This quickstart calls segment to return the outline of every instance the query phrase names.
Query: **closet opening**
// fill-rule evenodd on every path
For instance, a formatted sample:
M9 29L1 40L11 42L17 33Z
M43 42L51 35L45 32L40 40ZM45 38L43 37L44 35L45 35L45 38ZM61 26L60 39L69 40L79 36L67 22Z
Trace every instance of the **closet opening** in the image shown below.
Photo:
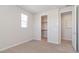
M68 12L62 13L61 16L61 42L62 46L66 46L71 48L72 46L72 12L70 11Z
M45 16L41 16L41 41L46 42L47 42L47 15L43 15Z

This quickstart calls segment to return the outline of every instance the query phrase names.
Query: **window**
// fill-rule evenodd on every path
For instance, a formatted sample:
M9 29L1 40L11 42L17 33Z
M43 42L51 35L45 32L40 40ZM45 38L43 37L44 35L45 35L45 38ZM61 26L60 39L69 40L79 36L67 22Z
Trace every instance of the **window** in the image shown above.
M27 26L28 20L28 16L24 14L21 14L21 28L27 28L28 24Z

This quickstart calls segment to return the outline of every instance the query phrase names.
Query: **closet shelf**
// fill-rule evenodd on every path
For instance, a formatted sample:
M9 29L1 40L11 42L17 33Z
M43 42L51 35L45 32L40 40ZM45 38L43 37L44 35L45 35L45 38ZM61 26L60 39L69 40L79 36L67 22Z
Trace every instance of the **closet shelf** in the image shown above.
M41 22L44 23L48 23L46 22Z
M47 29L42 29L42 31L47 31Z

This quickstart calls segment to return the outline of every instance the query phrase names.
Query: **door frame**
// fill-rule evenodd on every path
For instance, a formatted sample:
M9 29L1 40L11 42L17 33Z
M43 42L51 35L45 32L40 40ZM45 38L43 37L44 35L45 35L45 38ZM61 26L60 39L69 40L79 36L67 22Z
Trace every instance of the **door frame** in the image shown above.
M72 22L76 22L74 24L74 28L72 24L72 27L75 29L72 29L72 42L73 40L72 45L75 52L78 52L78 22L77 17L78 19L77 12L78 14L77 8L76 4L75 6L72 6L72 10L69 10L72 11ZM61 31L61 24L60 26L61 22L61 13L64 13L60 11L59 14L59 35L60 33L58 41L61 45L61 33L60 35ZM65 11L65 12L69 12L70 11Z

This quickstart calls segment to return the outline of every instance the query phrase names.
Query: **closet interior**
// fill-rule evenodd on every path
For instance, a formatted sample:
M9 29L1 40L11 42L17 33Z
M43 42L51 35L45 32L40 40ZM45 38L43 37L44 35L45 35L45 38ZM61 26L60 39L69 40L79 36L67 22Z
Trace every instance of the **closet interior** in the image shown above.
M45 16L41 16L41 40L46 42L47 40L47 15L43 15Z

